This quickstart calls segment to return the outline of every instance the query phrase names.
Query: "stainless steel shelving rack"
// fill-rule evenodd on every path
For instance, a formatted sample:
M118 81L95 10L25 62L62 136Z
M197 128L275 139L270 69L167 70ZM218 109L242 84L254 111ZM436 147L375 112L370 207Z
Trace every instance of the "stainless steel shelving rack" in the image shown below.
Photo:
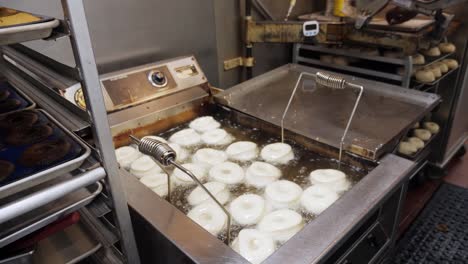
M116 226L118 230L120 245L127 263L136 264L140 263L125 193L120 178L118 165L114 152L114 148L101 88L86 17L83 0L61 0L65 19L53 31L50 39L66 36L70 38L76 64L75 70L84 92L87 106L87 111L90 117L93 139L101 166L74 176L66 180L22 198L0 206L0 224L52 202L60 199L70 193L102 180L109 193L112 204ZM5 44L15 44L11 42Z
M356 52L351 52L341 49L337 49L314 45L302 44L295 44L293 52L293 62L296 63L309 65L313 65L330 68L334 70L344 71L350 73L359 74L364 76L380 78L382 80L394 82L400 84L402 87L409 88L411 83L411 78L413 70L413 65L411 55L403 58L393 58L363 54ZM320 59L301 54L304 52L310 52L317 56L320 55L329 55L342 56L351 59L365 60L372 62L383 63L394 66L395 68L399 67L403 69L402 74L386 72L376 68L374 69L364 68L359 66L347 65L336 65L320 61Z

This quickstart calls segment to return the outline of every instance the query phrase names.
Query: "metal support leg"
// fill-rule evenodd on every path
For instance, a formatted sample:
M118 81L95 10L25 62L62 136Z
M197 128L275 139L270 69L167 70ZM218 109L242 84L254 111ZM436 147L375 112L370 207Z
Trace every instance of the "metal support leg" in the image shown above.
M122 248L129 264L139 264L140 262L129 212L126 197L122 185L118 169L111 133L109 126L102 92L101 88L91 41L84 7L83 0L62 0L63 11L69 25L72 34L70 38L73 49L74 55L81 79L82 87L85 95L87 110L90 115L93 122L93 134L96 146L99 149L102 162L107 175L106 183L109 188L115 211L116 223L120 231L120 236L122 243Z

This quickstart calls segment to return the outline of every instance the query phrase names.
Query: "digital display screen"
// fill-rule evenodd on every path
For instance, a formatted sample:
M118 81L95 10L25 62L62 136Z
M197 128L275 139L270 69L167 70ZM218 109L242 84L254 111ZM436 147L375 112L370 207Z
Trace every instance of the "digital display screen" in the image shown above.
M315 24L308 24L310 25L306 25L305 28L307 31L316 30L317 29L317 25Z

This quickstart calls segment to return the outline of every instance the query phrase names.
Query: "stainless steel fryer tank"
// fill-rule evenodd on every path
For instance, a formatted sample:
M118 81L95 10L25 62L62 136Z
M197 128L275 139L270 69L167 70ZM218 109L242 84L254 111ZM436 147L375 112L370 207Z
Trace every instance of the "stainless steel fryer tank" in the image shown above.
M362 232L376 232L381 236L378 241L380 255L388 249L392 242L399 202L403 194L403 183L412 169L413 163L391 154L376 163L349 155L345 155L344 161L369 172L357 184L330 207L307 225L266 260L266 263L320 263L329 258L333 257L335 253L350 236L360 227L362 222L368 222ZM140 248L140 254L144 261L162 263L190 263L248 263L244 258L192 221L182 212L174 206L158 196L139 182L134 176L122 171L130 207L134 209L134 224ZM287 137L292 139L311 151L317 152L326 157L337 155L335 149L297 134L287 132ZM254 123L266 132L277 131L277 127L265 122L237 112L223 110L234 121L246 126ZM220 111L219 106L208 104L201 108L191 110L194 116L209 114ZM165 118L164 123L176 124L181 116L176 116ZM150 134L159 134L155 130ZM182 112L183 117L187 114Z
M370 155L355 155L352 148L347 148L352 154L346 153L344 162L363 169L368 172L356 185L325 211L312 221L268 258L264 263L335 263L356 257L354 248L362 248L359 258L375 261L391 247L398 217L400 202L404 194L405 182L413 168L414 163L391 154L383 154L384 148L379 148ZM282 82L282 78L293 78L301 71L317 72L316 69L294 65L288 65L221 93L214 98L207 91L205 83L195 85L170 96L163 97L120 112L112 113L109 117L115 145L119 146L129 144L128 135L133 134L139 137L151 134L158 134L202 115L224 112L229 118L245 126L255 126L267 132L279 135L278 122L269 118L282 110L281 103L277 99L273 100L271 96L276 95L283 100L287 100L289 84L282 87L273 84ZM248 263L245 259L188 218L174 206L158 196L126 172L122 171L129 205L133 210L134 224L141 256L145 262L180 263L192 262L197 263ZM429 98L423 93L405 93L393 87L373 82L371 90L391 95L399 100L399 104L407 103L418 106L417 110L394 129L395 135L388 135L386 146L424 115L436 105L438 98ZM312 151L329 158L337 157L336 145L312 134L289 122L286 126L286 137ZM361 237L372 236L374 247L365 245ZM322 117L314 122L310 121L310 128L328 121ZM352 139L357 138L356 127L353 127ZM314 109L309 117L315 117L319 110ZM304 116L296 116L295 121L303 121ZM259 102L264 107L263 111L257 111ZM344 129L338 124L333 128L338 131ZM305 110L309 106L305 99ZM326 116L331 118L335 111ZM273 102L277 107L270 108ZM287 91L278 91L282 88Z

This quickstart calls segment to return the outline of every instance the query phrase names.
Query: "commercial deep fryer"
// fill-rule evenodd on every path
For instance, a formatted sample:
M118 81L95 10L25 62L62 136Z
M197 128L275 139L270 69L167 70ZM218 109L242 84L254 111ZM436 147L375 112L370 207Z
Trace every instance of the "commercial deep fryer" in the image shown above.
M402 198L405 194L406 182L415 166L412 162L391 154L399 141L413 125L433 109L439 102L438 96L349 76L342 76L348 81L364 86L364 94L345 142L344 162L365 170L367 174L349 191L268 258L264 263L375 263L384 257L392 247ZM130 144L129 134L139 137L163 132L202 115L218 114L246 127L255 127L267 133L279 136L281 116L300 72L317 73L319 69L289 64L224 91L212 89L194 57L185 57L107 74L101 78L115 147ZM140 254L144 263L156 262L173 263L248 263L244 258L192 221L175 207L148 189L134 177L122 170L129 204L131 208ZM356 96L353 91L322 89L316 86L313 78L304 78L285 121L286 137L312 151L330 159L337 158L340 139Z

